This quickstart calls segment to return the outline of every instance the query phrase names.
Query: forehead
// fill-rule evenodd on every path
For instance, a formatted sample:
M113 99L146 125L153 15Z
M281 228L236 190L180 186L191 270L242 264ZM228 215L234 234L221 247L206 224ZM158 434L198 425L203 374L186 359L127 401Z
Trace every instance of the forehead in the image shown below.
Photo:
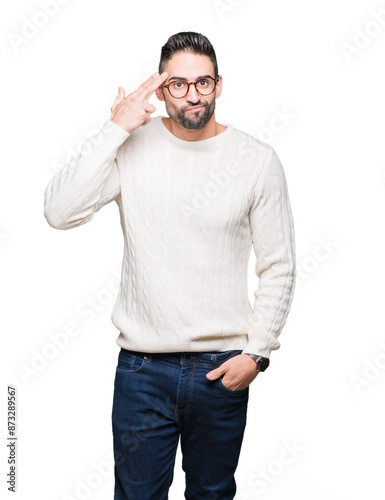
M211 74L214 78L214 68L213 64L208 56L200 54L195 54L189 51L181 51L174 54L166 64L164 70L168 72L169 78L174 76L183 77L189 80L191 80L204 74Z

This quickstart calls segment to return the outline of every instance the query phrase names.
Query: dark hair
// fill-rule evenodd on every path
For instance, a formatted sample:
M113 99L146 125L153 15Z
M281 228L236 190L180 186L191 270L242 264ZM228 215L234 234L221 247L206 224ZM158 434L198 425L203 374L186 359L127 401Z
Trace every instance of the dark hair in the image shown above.
M194 32L180 32L171 36L170 36L166 43L162 48L158 71L161 74L164 70L165 65L172 55L180 51L190 51L197 54L207 55L213 63L215 76L215 79L218 75L218 68L216 56L214 49L210 41L202 34Z

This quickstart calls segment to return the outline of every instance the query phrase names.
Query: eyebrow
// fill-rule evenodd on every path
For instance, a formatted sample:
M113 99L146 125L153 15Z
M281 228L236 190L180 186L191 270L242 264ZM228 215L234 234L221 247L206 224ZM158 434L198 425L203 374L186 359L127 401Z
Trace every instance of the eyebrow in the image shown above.
M170 78L169 79L169 83L172 80L179 80L188 81L188 79L186 77L174 76ZM196 78L196 81L203 78L207 78L208 77L213 78L212 75L206 74L207 75L202 75Z

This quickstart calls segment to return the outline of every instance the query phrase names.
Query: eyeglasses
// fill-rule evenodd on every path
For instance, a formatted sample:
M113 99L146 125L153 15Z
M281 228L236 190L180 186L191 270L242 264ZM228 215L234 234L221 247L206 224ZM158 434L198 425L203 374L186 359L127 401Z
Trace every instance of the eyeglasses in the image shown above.
M166 88L167 88L171 96L178 99L185 97L189 91L190 85L194 85L199 95L206 96L211 94L215 91L216 84L219 80L219 76L215 79L212 77L201 78L195 82L190 82L179 80L173 82L167 85L161 85Z

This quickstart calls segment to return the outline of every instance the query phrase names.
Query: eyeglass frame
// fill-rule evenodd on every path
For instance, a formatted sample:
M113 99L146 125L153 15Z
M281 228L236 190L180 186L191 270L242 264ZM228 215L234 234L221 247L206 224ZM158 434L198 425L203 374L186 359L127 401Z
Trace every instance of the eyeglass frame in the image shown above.
M176 99L180 99L184 98L188 94L190 89L190 85L194 84L196 90L198 94L205 97L210 95L214 92L216 88L216 84L219 82L220 76L219 74L216 79L210 76L204 77L206 78L201 78L197 80L194 82L188 82L184 80L178 80L176 81L181 81L188 84L187 85L188 87L185 95L180 97L176 97L172 95L170 90L169 89L170 83L166 85L162 84L163 87L167 88L168 91L171 96L172 97ZM204 94L200 93L196 86L196 84L201 80L206 79L209 78L213 80L214 82L214 89L208 94Z

